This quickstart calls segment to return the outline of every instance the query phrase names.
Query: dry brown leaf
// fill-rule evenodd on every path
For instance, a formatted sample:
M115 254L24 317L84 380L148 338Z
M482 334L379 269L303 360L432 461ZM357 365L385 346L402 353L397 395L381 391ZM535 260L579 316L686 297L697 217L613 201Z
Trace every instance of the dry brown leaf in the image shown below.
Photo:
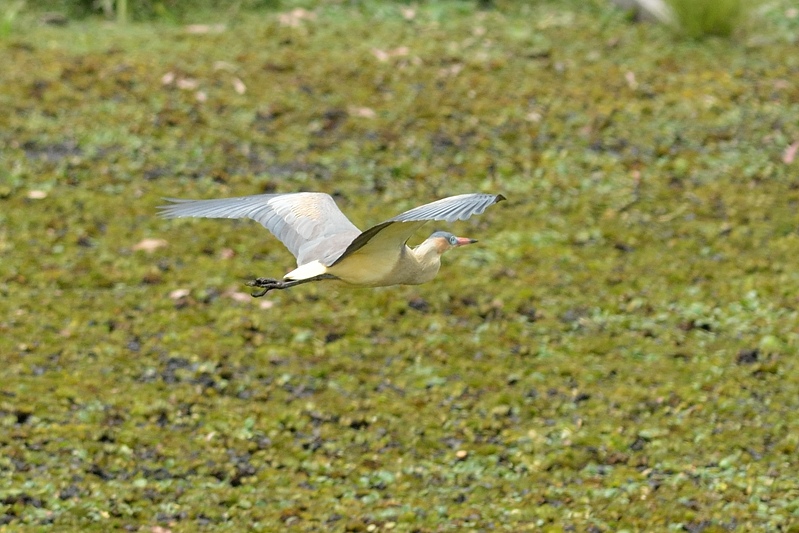
M236 71L236 67L232 63L225 61L215 61L213 64L213 70L215 71L224 70L230 72Z
M525 119L529 122L538 123L541 121L543 117L541 113L536 111L530 111L525 115Z
M372 49L372 54L381 62L387 62L390 57L388 53L378 49Z
M456 63L449 66L443 68L439 70L440 75L447 77L451 77L457 75L463 70L464 66L462 63Z
M201 35L202 34L212 34L221 33L225 31L226 27L224 24L192 24L184 27L184 31L189 34Z
M637 89L638 85L635 74L631 71L629 71L625 73L625 79L630 89L634 90Z
M181 78L177 80L176 85L179 89L186 90L194 90L199 86L199 82L195 79L189 78Z
M379 60L377 61L385 62L394 57L400 57L407 56L411 50L406 46L402 46L391 50L382 50L375 48L371 49L372 54Z
M278 20L281 25L291 27L298 27L303 20L313 20L316 18L316 14L302 8L296 8L289 12L278 14Z
M223 293L223 295L230 298L235 301L240 302L247 302L251 300L252 296L248 293L230 290Z
M376 117L376 113L373 109L366 107L360 107L352 106L348 108L348 113L353 116L364 118L368 118L371 119Z
M783 158L782 159L785 164L791 164L794 160L799 149L799 141L797 141L788 146L785 150L783 154Z
M138 251L143 251L151 253L160 248L168 246L168 242L163 239L158 239L146 238L141 241L133 246L131 250Z
M184 298L190 294L190 290L188 289L175 289L169 293L169 298L174 300L178 300Z

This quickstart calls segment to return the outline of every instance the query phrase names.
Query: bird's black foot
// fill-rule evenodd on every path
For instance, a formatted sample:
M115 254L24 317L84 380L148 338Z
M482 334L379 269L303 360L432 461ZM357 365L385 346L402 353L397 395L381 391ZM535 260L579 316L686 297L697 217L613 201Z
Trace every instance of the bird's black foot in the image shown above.
M262 290L251 293L252 297L261 297L267 294L270 290L287 288L285 282L283 281L271 278L256 278L255 280L247 281L246 286L261 288Z
M251 293L252 297L261 297L267 294L270 290L279 289L284 289L311 282L329 279L338 279L334 276L329 274L322 274L315 277L298 280L280 280L272 278L259 278L246 282L246 285L252 287L256 287L262 290Z

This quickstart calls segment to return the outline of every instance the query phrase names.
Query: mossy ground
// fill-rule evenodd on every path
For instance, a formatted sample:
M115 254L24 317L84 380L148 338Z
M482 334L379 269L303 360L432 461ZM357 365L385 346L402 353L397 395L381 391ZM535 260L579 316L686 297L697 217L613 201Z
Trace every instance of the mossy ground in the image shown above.
M0 530L109 531L283 530L420 531L797 530L799 519L799 269L799 160L791 161L799 136L799 20L786 1L766 5L736 40L680 41L665 27L632 24L603 4L561 1L481 11L469 3L361 6L321 5L310 16L238 15L221 33L191 34L172 24L116 26L90 21L50 29L22 19L1 44L0 187ZM155 216L162 197L210 198L273 191L328 191L361 228L440 196L473 191L506 194L508 201L447 229L482 241L446 256L440 278L427 285L362 291L306 285L259 300L240 297L246 278L281 275L293 267L289 254L257 224L247 221L164 221ZM150 252L135 247L146 238L169 243Z

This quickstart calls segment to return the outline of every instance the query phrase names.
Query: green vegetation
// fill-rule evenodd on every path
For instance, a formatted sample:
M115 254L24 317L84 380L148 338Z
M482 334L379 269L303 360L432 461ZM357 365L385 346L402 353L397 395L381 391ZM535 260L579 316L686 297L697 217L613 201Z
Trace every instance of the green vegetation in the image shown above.
M667 27L631 24L603 3L553 1L483 10L470 3L324 5L308 11L232 15L223 28L74 21L63 27L40 26L30 13L21 13L0 45L4 79L0 94L0 531L337 531L796 531L799 526L799 303L798 160L797 17L788 2L772 2L740 43L678 41ZM480 244L448 254L440 277L429 285L368 290L304 286L262 299L241 298L247 278L277 275L294 267L287 251L252 221L157 219L161 197L211 198L274 191L320 190L336 194L342 208L362 227L425 201L466 191L503 193L509 199L477 218L442 228L480 240Z
M746 12L752 9L751 1L743 0L667 0L674 11L680 28L686 35L696 38L710 35L723 36L730 36L737 26Z
M281 6L281 0L38 0L34 2L18 0L34 12L56 12L68 17L78 19L95 16L99 16L124 22L129 18L139 21L190 21L203 16L213 19L226 18L241 12L254 12L265 9L276 9ZM298 0L285 0L286 7L292 7ZM2 0L11 3L17 0Z
M8 5L4 5L0 11L0 38L4 38L10 35L14 27L17 18L19 14L25 7L25 2L22 0L9 3Z

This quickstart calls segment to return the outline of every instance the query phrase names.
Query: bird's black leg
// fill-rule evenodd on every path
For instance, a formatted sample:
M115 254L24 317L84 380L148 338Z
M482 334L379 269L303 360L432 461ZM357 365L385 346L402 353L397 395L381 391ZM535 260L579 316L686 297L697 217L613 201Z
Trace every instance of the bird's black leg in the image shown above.
M269 291L275 289L286 289L284 281L271 278L257 278L247 282L246 285L252 287L256 287L262 289L262 290L251 293L252 297L262 297Z
M278 289L282 290L302 284L327 279L336 279L335 276L327 274L324 274L311 278L299 280L279 280L272 278L257 278L246 283L247 286L256 287L263 290L250 293L254 297L261 297L265 295L271 290Z

